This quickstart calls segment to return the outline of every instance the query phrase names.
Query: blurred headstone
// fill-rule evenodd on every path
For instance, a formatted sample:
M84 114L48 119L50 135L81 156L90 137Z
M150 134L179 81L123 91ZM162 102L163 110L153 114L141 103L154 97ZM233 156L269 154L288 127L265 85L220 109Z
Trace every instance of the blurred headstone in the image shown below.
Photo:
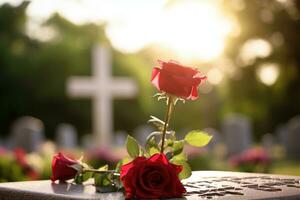
M61 148L72 149L77 147L77 132L74 126L70 124L63 123L63 124L58 125L57 129L56 130L56 143L60 149Z
M44 126L41 120L38 119L30 116L25 116L18 119L14 122L12 126L10 142L11 142L12 148L21 148L25 150L27 152L31 152L38 151L44 139Z
M287 144L287 139L289 130L288 129L288 128L286 124L283 124L279 125L276 129L275 133L277 138L278 143L284 146L284 148Z
M274 144L274 136L272 134L268 133L264 135L263 135L262 139L262 143L263 147L269 151L270 153Z
M116 146L120 147L124 147L127 137L127 135L128 135L126 131L118 131L115 133L115 137L114 141L116 142L114 142Z
M109 146L112 144L113 126L113 115L112 106L113 98L131 98L135 96L137 92L137 87L134 81L128 78L120 77L111 77L112 66L111 63L111 52L109 49L99 45L97 45L93 50L93 68L92 68L94 75L93 77L72 77L68 80L67 87L67 91L70 96L75 97L89 97L93 99L93 126L94 142L96 146Z
M287 138L286 137L287 142L285 147L286 149L286 153L289 158L298 158L299 160L300 154L300 115L293 118L288 122L287 127L288 127Z
M252 129L250 121L247 117L241 114L232 114L227 116L223 122L222 127L222 131L225 137L225 142L228 150L228 154L231 155L238 154L251 147L252 143Z
M137 127L136 127L133 132L135 136L135 137L139 143L139 144L144 145L147 137L154 131L156 130L151 126L149 125L142 125Z
M82 136L80 140L80 143L82 147L86 150L94 149L96 146L94 141L93 143L93 139L92 135L88 134L86 134Z

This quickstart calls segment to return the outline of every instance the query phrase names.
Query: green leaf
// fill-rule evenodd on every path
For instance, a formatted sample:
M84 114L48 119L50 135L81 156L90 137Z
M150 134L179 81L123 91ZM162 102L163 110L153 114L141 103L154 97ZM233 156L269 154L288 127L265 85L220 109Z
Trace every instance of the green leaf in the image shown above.
M105 171L109 169L109 167L107 163L106 165L104 165L98 168L98 170Z
M179 178L180 180L188 178L192 175L191 168L188 163L184 160L178 160L173 158L172 160L171 158L171 163L178 165L180 165L184 168L183 169L179 175Z
M158 148L154 147L150 147L149 152L150 156L151 156L155 154L160 152L160 150Z
M75 176L74 180L76 184L81 184L89 179L93 176L93 172L84 172Z
M184 140L179 140L181 141L175 141L173 147L173 151L174 155L178 155L179 154L183 151L184 145Z
M122 165L128 164L128 163L132 161L132 159L128 157L126 157L122 159Z
M120 160L116 165L115 170L116 172L120 172L121 170L121 168L123 164L122 160Z
M97 192L105 193L110 192L115 192L119 190L123 187L122 184L119 179L119 176L113 175L115 174L108 172L104 172L106 173L95 173L94 176L94 183Z
M95 186L99 186L101 187L106 186L110 186L111 184L111 177L112 177L111 173L107 172L108 173L96 173L94 176Z
M193 130L194 131L189 132L185 137L185 141L191 145L198 147L202 147L208 144L209 142L212 138L212 136L207 133L206 132Z
M74 181L76 184L82 184L83 182L83 178L81 174L79 174L75 176Z
M128 135L127 139L126 144L127 151L130 157L131 156L133 158L135 158L139 156L140 152L140 147L136 140L132 137Z
M173 156L173 159L180 160L185 160L186 162L187 158L187 157L184 151L180 152L182 153Z
M93 174L93 172L86 172L82 174L83 183L84 182L88 180L88 179L92 178Z
M172 139L167 139L166 142L166 146L171 147L174 145L174 140Z
M151 154L156 152L153 152L156 150L154 149L159 149L158 145L155 139L155 135L152 136L154 137L147 138L146 142L145 147L146 150L149 155L153 155Z

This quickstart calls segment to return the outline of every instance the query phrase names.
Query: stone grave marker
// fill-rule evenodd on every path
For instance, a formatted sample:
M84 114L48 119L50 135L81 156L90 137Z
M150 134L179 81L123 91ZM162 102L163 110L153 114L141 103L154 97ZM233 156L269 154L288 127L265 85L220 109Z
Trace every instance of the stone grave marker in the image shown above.
M241 173L237 172L207 171L194 171L191 177L183 181L183 184L188 192L181 198L176 199L189 200L203 199L232 200L267 199L285 199L293 199L291 200L299 199L300 195L300 176L286 176L270 174ZM42 181L21 182L9 183L0 183L0 200L24 199L37 200L43 199L50 200L76 200L123 200L124 196L121 192L107 193L96 193L92 179L82 185L75 185L71 183L52 183L48 180Z
M224 135L225 139L225 142L228 150L228 154L231 155L237 154L242 152L252 146L252 129L251 124L248 118L245 116L241 114L232 114L228 116L227 116L224 121L222 125L222 131Z
M136 127L133 132L135 136L135 137L139 143L140 144L143 146L145 143L147 137L154 131L156 130L151 126L149 125L141 125L137 127Z
M298 158L299 160L300 154L300 116L296 116L289 121L287 125L288 131L286 137L286 147L285 145L286 151L286 155L290 158Z
M73 125L64 123L59 125L58 126L56 130L56 144L57 144L59 148L68 149L73 149L77 147L77 133L76 129Z
M270 133L266 133L268 134L263 135L262 140L262 144L264 148L268 150L268 152L272 153L271 152L272 148L275 142L274 140L274 136Z
M38 151L40 146L43 142L44 138L44 126L41 120L38 119L30 116L25 116L18 119L14 122L12 126L10 142L12 146L12 148L22 148L27 152L31 152Z
M131 79L122 77L111 77L112 66L111 65L111 53L109 49L103 46L96 45L93 51L93 68L92 68L94 75L93 77L71 77L68 81L67 86L67 90L68 94L72 97L91 97L93 101L93 107L92 116L93 124L92 122L93 130L93 142L98 146L109 146L112 144L113 124L113 98L132 98L136 95L137 91L137 86L135 82Z
M276 129L275 131L277 142L285 147L287 144L287 139L289 130L288 129L286 124L280 124Z
M83 149L88 150L93 149L97 147L95 144L94 142L93 144L93 139L92 135L88 134L86 134L82 136L80 140L80 143L83 148Z
M116 147L121 147L121 148L125 146L125 144L127 137L128 133L125 131L116 131L115 136L114 145L118 146Z

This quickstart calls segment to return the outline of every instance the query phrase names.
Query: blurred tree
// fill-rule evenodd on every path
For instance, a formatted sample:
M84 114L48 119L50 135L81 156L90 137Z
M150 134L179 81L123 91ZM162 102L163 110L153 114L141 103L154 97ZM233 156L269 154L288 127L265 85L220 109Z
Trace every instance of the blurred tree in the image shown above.
M241 0L235 1L223 1L225 9L228 13L234 17L239 26L239 33L229 38L226 52L226 56L232 60L235 66L235 75L222 86L223 115L229 112L241 112L246 114L251 117L254 123L255 131L257 139L261 135L267 132L275 131L276 126L287 121L294 116L300 113L300 49L300 42L299 38L300 32L300 16L299 9L300 1L277 1L273 0L263 1L255 0L251 1ZM271 46L270 55L258 56L245 62L241 55L244 47L248 42L257 39L261 39ZM279 69L279 76L277 80L274 84L265 85L260 81L259 72L260 67L266 63L275 63ZM253 46L254 51L266 51L266 45ZM267 79L271 77L273 73L268 73L264 75ZM251 52L247 52L250 56Z
M63 122L68 122L74 124L79 130L80 134L91 132L91 103L90 99L73 100L67 97L65 86L67 78L74 75L91 75L91 49L97 42L111 46L104 32L104 25L88 24L80 25L76 25L68 21L56 13L41 26L54 34L45 41L28 37L26 31L27 18L25 12L29 3L25 2L15 7L5 3L0 8L0 81L0 129L1 135L9 132L10 124L18 117L24 115L31 115L40 118L45 123L47 136L51 138L57 124ZM129 100L115 101L115 117L116 125L115 129L120 129L130 131L148 117L143 110L144 105L147 101L140 100L150 96L150 85L145 85L145 80L144 66L149 66L145 61L133 55L124 55L114 50L113 54L113 74L118 75L133 76L137 77L140 89L140 98ZM39 34L46 34L43 31ZM148 67L149 74L150 72L150 67Z

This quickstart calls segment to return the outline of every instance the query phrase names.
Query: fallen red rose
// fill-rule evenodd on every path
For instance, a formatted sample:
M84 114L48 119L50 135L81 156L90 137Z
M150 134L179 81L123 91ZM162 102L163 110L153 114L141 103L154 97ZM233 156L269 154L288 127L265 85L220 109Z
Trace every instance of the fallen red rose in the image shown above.
M61 153L60 152L54 156L52 162L52 173L51 180L54 181L58 180L63 181L70 179L75 177L78 171L74 168L72 166L76 165L80 165L78 161L74 160L71 159L65 156Z
M152 73L151 81L154 86L159 90L178 97L185 99L190 99L194 100L198 98L198 87L202 80L206 79L206 77L201 75L197 69L184 66L174 61L165 62L163 61L159 61L159 67L154 67Z
M131 162L127 164L122 166L121 171L120 177L125 189L127 199L135 198L140 199L149 199L168 198L172 198L181 197L186 191L179 179L178 175L182 170L182 166L175 165L169 162L164 154L156 154L148 158L142 157L138 157Z

